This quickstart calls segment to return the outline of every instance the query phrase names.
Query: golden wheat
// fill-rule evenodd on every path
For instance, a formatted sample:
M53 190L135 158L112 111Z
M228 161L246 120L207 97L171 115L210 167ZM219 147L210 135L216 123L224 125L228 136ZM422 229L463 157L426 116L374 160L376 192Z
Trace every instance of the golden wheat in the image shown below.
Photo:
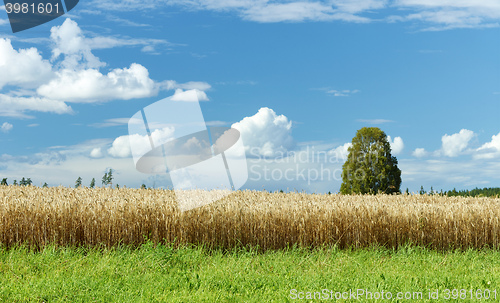
M238 191L215 203L184 212L180 211L175 200L175 192L166 190L116 189L102 188L94 189L82 188L74 189L61 187L47 188L12 186L0 186L0 244L7 246L22 243L37 247L48 244L86 246L126 244L137 245L148 239L156 243L165 242L177 245L202 244L211 248L231 248L239 246L257 246L263 249L278 249L292 246L311 247L326 245L337 245L341 247L365 247L373 245L396 247L409 243L440 249L499 247L500 223L500 198L472 198L417 195L326 195L298 193L274 193L251 191Z

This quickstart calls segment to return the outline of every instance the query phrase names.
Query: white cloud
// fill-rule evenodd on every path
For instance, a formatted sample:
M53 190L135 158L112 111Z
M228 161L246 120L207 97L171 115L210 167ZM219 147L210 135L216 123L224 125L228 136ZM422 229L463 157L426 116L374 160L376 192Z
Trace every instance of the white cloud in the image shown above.
M211 85L205 82L192 81L184 83L177 83L176 81L172 80L167 80L160 83L161 88L167 90L179 89L186 90L191 90L196 89L202 91L206 91L210 89L211 89Z
M166 40L160 39L146 39L122 37L112 37L99 36L91 38L85 38L85 43L89 45L92 50L99 49L105 49L118 47L129 46L144 46L142 51L147 52L156 52L156 47L159 46L169 47L172 46L182 46L182 44L177 44L171 43Z
M149 71L142 65L133 62L128 68L117 68L110 71L106 74L100 72L99 67L106 65L91 53L92 48L106 48L126 45L149 44L169 44L165 41L154 39L133 39L129 40L103 37L86 38L83 34L77 23L70 19L66 19L63 24L52 28L50 38L52 49L52 58L54 66L48 60L44 60L36 48L15 50L9 39L0 39L0 89L6 85L13 85L21 88L8 94L0 94L0 116L7 116L25 118L31 118L24 112L29 111L51 112L60 114L73 112L65 102L87 103L150 97L156 95L160 89L180 89L195 88L199 90L196 94L200 100L209 100L203 91L210 88L209 84L202 82L191 82L180 84L174 81L168 81L157 83L149 78ZM175 98L192 98L193 92L179 92Z
M495 0L396 0L395 5L400 8L413 11L404 17L399 16L392 19L399 21L419 21L432 25L426 30L441 30L457 28L477 28L498 26L498 21L500 18L500 2Z
M0 116L6 116L22 118L30 118L31 116L25 114L26 111L33 111L53 113L60 114L69 114L73 112L70 106L61 101L53 100L45 98L33 97L14 97L4 94L0 94Z
M348 150L351 146L352 148L352 143L348 142L350 143L345 143L344 145L338 146L338 147L334 149L329 151L329 155L330 154L336 155L337 159L339 159L346 160L349 154Z
M457 133L450 135L445 134L442 138L442 146L441 150L445 156L451 157L455 157L459 155L463 151L466 149L470 141L474 136L474 132L466 129L462 129L459 133Z
M424 157L428 155L428 152L423 148L417 148L413 151L412 155L418 158L420 158Z
M115 139L112 144L112 147L108 149L108 153L113 157L122 158L129 157L132 155L130 145L133 143L139 146L146 146L149 148L151 147L147 136L141 136L137 134L128 136L130 135L121 136ZM145 149L146 153L149 149Z
M359 119L355 121L365 123L372 124L381 124L394 122L395 121L384 119Z
M411 22L422 22L427 30L442 30L456 28L478 28L498 26L500 15L500 2L496 0L351 0L242 0L166 0L162 1L148 0L129 0L125 2L116 0L93 0L92 5L103 10L114 10L125 11L148 10L156 8L160 5L181 6L191 11L196 10L205 10L234 13L244 19L257 22L293 22L316 21L331 21L336 20L361 23L376 20L377 14L381 15L388 8L394 9L398 14L384 19L388 22L402 21ZM377 19L383 21L383 16Z
M290 22L300 22L310 20L318 21L350 19L349 21L354 21L357 19L359 23L365 21L365 18L358 17L348 14L336 14L334 8L330 5L319 2L310 2L304 1L300 2L279 3L268 3L265 5L256 5L246 9L242 13L245 19L264 23L275 22L281 22L285 21Z
M37 89L37 93L48 98L70 102L81 102L79 103L99 102L118 99L127 100L134 98L141 98L153 96L157 94L158 88L154 81L150 79L148 70L143 66L134 62L129 68L115 69L104 75L95 69L88 69L77 71L67 69L57 72L57 78L42 86Z
M484 144L476 150L476 152L473 157L476 159L492 159L498 157L500 157L500 133L492 136L492 140L489 142Z
M274 156L278 153L286 152L294 146L294 141L291 135L292 129L292 122L284 115L278 115L270 108L265 107L260 109L255 115L243 119L239 122L233 124L232 127L240 131L242 140L246 150L250 152L252 156Z
M387 6L388 0L335 0L331 1L337 6L337 8L345 12L352 13L357 13L368 10L381 9Z
M392 152L392 155L397 155L401 153L404 148L404 143L401 137L395 137L394 140L391 140L391 136L387 136L388 141L390 144Z
M331 95L335 97L347 97L353 94L360 92L360 90L356 90L358 89L354 90L327 90L326 93Z
M154 47L150 45L147 45L145 46L140 50L145 53L155 54L159 54Z
M329 1L280 1L258 0L225 0L221 1L207 0L193 0L189 1L177 0L168 0L163 2L164 5L177 5L185 7L191 10L209 10L223 12L235 12L244 19L259 22L290 22L341 20L351 22L369 22L368 18L362 17L352 14L352 12L361 12L370 8L379 7L378 3L384 1L372 0L359 0L353 4L349 4L344 1L338 1L337 5ZM163 3L151 0L144 1L134 0L129 0L125 2L115 0L93 1L93 5L105 10L115 10L124 11L145 10L156 8Z
M0 94L0 116L31 118L24 112L29 111L35 111L59 113L72 113L71 108L65 102L85 103L102 102L113 100L127 100L135 98L144 98L157 95L160 89L168 90L175 89L175 94L170 98L180 101L204 101L209 100L204 90L208 90L212 87L206 82L195 82L179 83L169 80L157 83L149 77L149 71L142 65L133 62L128 68L116 68L105 74L98 69L105 64L92 54L92 49L105 48L128 45L147 45L170 44L164 40L152 39L123 39L111 37L102 37L86 38L83 34L77 23L67 18L61 26L56 26L51 29L52 54L53 66L48 60L44 60L35 48L15 50L8 39L0 39L0 89L6 85L15 85L21 88L8 94Z
M151 142L149 136L144 136L137 134L133 134L117 137L113 142L111 148L108 149L108 153L113 157L122 158L129 157L133 155L139 157L151 150ZM173 138L174 131L174 127L165 127L163 128L154 130L151 134L151 138L153 142L165 142Z
M11 129L12 131L13 125L7 122L5 122L0 126L0 130L5 133L9 132Z
M439 8L446 7L459 9L460 8L466 9L470 9L474 11L480 11L485 13L488 11L493 11L492 14L494 14L500 10L500 2L493 0L396 0L395 4L399 6L430 8Z
M99 158L103 157L102 149L100 148L94 148L90 153L90 157L93 158Z
M51 52L53 53L52 60L57 59L62 54L64 58L61 64L66 69L89 68L98 68L105 65L105 63L100 62L100 60L91 53L91 46L87 42L81 30L76 22L68 18L64 22L61 26L52 27L51 32L51 39L55 45Z
M195 89L187 90L185 91L179 88L180 89L176 89L174 95L170 97L172 101L179 101L192 102L205 101L209 101L209 99L204 91L199 91L201 90Z
M7 85L13 85L25 88L32 88L36 87L48 79L52 78L52 69L51 65L48 61L43 59L36 48L22 49L16 50L12 47L11 40L0 38L0 89Z
M104 122L91 124L90 126L97 127L110 127L123 125L127 125L130 123L134 124L138 124L145 123L141 120L133 118L114 118L112 119L106 119Z
M445 134L442 138L442 148L431 153L423 148L417 148L412 153L413 157L421 158L430 156L437 157L447 156L448 157L456 157L463 154L471 155L474 160L483 159L488 160L500 157L500 133L496 135L493 135L491 141L484 144L478 148L474 149L468 148L471 141L476 135L472 130L463 129L459 132L451 135Z

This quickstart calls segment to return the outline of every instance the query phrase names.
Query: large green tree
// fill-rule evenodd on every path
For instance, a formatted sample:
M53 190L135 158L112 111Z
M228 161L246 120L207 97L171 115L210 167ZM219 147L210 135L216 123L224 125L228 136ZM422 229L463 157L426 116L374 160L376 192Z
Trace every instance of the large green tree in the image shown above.
M366 127L357 131L356 135L352 140L352 146L348 149L349 153L348 158L343 166L342 179L343 181L340 190L341 194L350 194L359 193L363 194L370 193L374 194L381 193L399 193L401 182L401 172L397 165L398 163L397 158L391 155L391 148L386 135L383 131L375 127L366 128Z

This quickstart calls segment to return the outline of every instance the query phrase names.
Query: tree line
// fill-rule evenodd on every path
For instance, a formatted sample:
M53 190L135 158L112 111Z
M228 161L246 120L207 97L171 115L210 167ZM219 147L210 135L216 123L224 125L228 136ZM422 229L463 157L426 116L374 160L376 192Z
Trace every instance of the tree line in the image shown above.
M445 193L446 196L454 196L475 197L500 197L500 188L496 187L492 188L486 188L486 187L481 189L476 187L477 188L475 188L471 190L461 190L457 191L455 188L446 192Z
M106 186L113 187L113 180L114 178L112 169L109 169L103 176L101 180L102 187ZM14 186L29 186L33 185L33 181L29 178L23 177L20 181L14 180L12 184ZM74 188L78 188L83 186L83 179L79 176L75 182ZM0 186L8 186L8 178L3 178L0 182ZM93 177L88 187L91 188L95 188L97 181ZM147 189L147 186L145 184L141 184L141 189ZM43 188L47 188L48 184L45 182L42 186ZM120 188L120 185L116 183L115 188Z
M108 186L112 187L113 175L113 171L114 170L110 169L106 172L102 178L102 185L104 186ZM12 184L14 186L28 186L33 185L33 180L32 182L31 178L27 178L23 177L20 181L14 180ZM82 181L83 183L83 179L79 176L75 182L75 188L81 187L83 186ZM3 178L0 182L0 186L8 186L8 178ZM94 188L96 185L96 181L93 177L89 185L90 188ZM46 182L41 186L45 188L49 186ZM116 187L119 188L119 186L117 183Z

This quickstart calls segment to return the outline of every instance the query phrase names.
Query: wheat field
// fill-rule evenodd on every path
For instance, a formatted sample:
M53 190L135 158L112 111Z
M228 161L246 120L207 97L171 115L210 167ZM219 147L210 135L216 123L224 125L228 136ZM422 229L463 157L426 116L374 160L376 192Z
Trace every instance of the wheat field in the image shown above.
M500 198L473 198L418 195L340 195L293 193L274 193L254 191L238 191L215 203L185 212L179 211L173 191L156 189L67 188L63 187L45 188L17 186L0 186L0 245L9 247L20 243L39 248L48 244L68 246L89 246L140 245L148 239L155 243L173 243L177 245L201 244L209 248L229 249L242 246L249 246L264 250L292 247L316 247L328 245L336 245L341 248L358 248L371 246L398 247L409 243L436 249L498 248L500 232Z

